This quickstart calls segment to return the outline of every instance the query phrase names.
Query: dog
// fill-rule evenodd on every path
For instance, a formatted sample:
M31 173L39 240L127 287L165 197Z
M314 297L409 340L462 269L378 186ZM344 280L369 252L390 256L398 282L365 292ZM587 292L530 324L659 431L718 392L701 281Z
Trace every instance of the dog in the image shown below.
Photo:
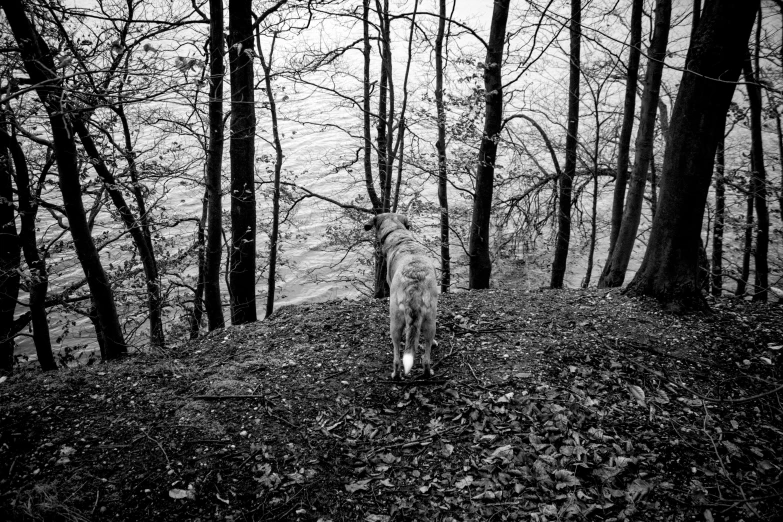
M431 347L438 344L434 340L436 328L438 292L437 279L434 265L425 248L415 241L407 216L394 213L383 213L375 216L363 225L366 231L374 229L387 263L387 280L390 290L390 331L394 349L392 379L399 381L401 365L407 378L414 364L415 352L420 340L424 350L422 361L425 379L433 375L431 364ZM405 335L404 354L400 360L400 346L403 335Z

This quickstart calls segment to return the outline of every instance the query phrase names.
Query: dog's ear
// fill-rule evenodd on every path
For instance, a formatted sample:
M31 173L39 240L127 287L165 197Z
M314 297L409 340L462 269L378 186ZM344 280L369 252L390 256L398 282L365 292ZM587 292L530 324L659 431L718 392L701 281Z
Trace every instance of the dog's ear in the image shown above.
M374 215L371 219L364 224L364 230L367 231L371 230L375 225L376 221L376 217Z
M402 223L408 231L411 228L409 220L407 216L403 216L402 219Z

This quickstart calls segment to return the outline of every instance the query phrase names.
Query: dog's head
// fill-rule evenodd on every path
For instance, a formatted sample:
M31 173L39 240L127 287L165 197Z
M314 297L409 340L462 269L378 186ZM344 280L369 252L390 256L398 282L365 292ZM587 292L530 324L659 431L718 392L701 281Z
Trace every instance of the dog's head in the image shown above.
M391 213L383 213L375 216L364 224L364 228L366 231L375 230L379 239L383 237L388 233L394 230L410 230L410 223L406 215Z

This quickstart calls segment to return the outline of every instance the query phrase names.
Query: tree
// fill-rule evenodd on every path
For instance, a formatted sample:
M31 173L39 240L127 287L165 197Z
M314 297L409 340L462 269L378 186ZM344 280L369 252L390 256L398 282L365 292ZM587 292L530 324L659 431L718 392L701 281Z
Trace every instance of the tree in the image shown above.
M636 142L635 163L630 179L622 220L614 248L610 250L599 281L598 287L617 287L622 285L636 238L641 217L646 182L653 151L655 124L662 76L667 47L671 16L671 0L656 0L655 25L645 77L645 85L641 103L641 116Z
M38 361L43 371L49 371L58 369L52 351L45 303L48 287L48 276L45 258L39 254L37 243L35 220L37 212L37 202L30 190L30 176L25 156L15 136L0 132L0 150L6 146L13 161L20 220L19 242L30 272L30 280L28 285L30 316L32 322L34 342ZM0 234L4 247L13 245L13 239ZM5 351L0 369L5 369ZM11 345L11 357L13 343L9 338Z
M224 59L225 49L223 37L223 0L209 0L210 16L209 57L209 141L205 177L207 196L207 220L204 265L204 306L206 311L209 331L225 326L221 297L220 270L222 254L222 192L221 187L224 134L223 125L223 88L225 72Z
M723 261L723 238L725 214L725 137L721 136L717 146L716 159L715 194L715 219L713 227L712 259L711 268L711 272L712 276L711 281L712 295L716 297L720 297L722 293Z
M449 214L447 190L447 181L448 177L446 147L446 115L443 97L443 46L446 17L446 0L439 0L439 13L438 30L435 43L435 55L436 83L435 94L437 110L438 139L436 145L438 153L438 198L440 209L441 273L441 290L444 294L449 291L451 276L449 242Z
M280 193L281 173L283 158L283 151L279 133L277 108L271 81L271 67L277 35L275 32L270 49L268 63L265 58L258 39L258 53L264 75L268 103L272 121L273 144L275 149L275 157L273 183L272 229L270 236L270 250L265 319L270 317L274 311L275 282L279 234Z
M256 209L255 186L255 130L256 126L253 65L255 55L253 37L252 0L229 0L229 58L231 82L231 129L230 152L231 174L231 236L229 274L229 284L231 303L231 320L234 325L257 321L255 296L256 268Z
M643 0L633 0L631 18L631 29L628 60L626 85L623 114L622 126L618 146L617 170L614 188L611 221L609 252L614 248L621 225L628 178L630 144L635 118L635 108L641 48L642 30L642 14Z
M769 215L767 204L766 172L763 148L761 112L762 114L761 89L758 76L759 72L759 37L761 30L761 9L759 9L759 17L753 61L748 53L743 65L743 71L750 104L750 113L753 167L751 177L750 189L753 196L757 222L756 229L755 268L755 288L753 294L753 300L767 302L768 282Z
M0 372L11 374L13 367L14 340L12 335L14 314L18 298L20 282L20 243L16 225L12 177L12 166L8 148L6 143L0 143ZM5 110L0 115L0 133L5 134Z
M558 210L558 227L550 286L552 288L562 288L566 269L566 265L570 241L571 223L572 187L576 169L579 116L579 92L581 72L580 68L581 56L581 0L571 0L570 41L569 88L568 101L568 119L565 149L565 163L562 175L559 179Z
M502 74L501 70L510 0L497 0L494 5L483 75L485 104L484 119L484 128L477 160L475 190L471 220L469 245L468 249L469 261L469 289L485 289L489 287L492 265L489 250L489 228L492 211L495 161L497 154L497 144L502 126L503 106Z
M659 206L653 222L647 249L640 268L626 291L631 295L647 295L657 298L670 310L684 310L702 307L706 304L699 288L698 267L699 240L717 145L724 130L725 118L744 61L748 39L760 1L736 2L732 0L710 0L704 8L694 40L689 49L679 91L671 116L669 145L665 151L661 179Z
M83 203L77 163L77 153L73 127L70 122L69 109L63 102L64 95L62 78L56 76L52 52L28 20L22 3L17 0L2 0L1 4L17 44L27 72L47 112L49 118L57 163L60 190L69 225L69 229L95 304L101 332L104 339L104 359L114 359L128 352L117 314L112 288L103 268L91 235Z

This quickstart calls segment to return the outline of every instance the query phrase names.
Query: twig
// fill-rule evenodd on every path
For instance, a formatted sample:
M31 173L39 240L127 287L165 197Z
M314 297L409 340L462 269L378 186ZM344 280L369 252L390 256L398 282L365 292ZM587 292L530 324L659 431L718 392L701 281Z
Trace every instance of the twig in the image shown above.
M97 490L96 491L96 497L95 501L91 514L94 514L97 508L100 496L100 489L99 489Z
M163 447L158 440L155 439L145 432L143 428L142 427L141 431L146 437L156 443L164 455L166 459L168 465L171 466L171 463Z

